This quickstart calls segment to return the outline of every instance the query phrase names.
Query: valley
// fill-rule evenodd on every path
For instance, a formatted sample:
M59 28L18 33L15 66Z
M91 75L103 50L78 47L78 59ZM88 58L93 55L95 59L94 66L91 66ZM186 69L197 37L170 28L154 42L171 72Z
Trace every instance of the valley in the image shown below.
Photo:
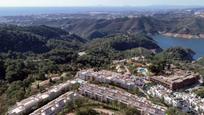
M159 9L133 8L95 8L90 8L58 8L54 9L44 8L32 8L22 11L23 8L12 9L3 9L8 11L8 14L2 14L0 18L0 114L17 115L65 115L69 114L84 115L100 115L106 114L129 115L142 115L146 114L155 115L202 115L204 112L204 93L203 89L204 63L204 19L202 15L204 14L204 8L198 8ZM29 15L31 11L33 14Z

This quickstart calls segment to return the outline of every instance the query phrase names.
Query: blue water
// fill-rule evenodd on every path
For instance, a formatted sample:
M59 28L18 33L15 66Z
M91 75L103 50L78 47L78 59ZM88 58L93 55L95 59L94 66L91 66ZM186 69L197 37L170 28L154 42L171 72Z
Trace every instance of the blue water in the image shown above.
M157 11L161 12L161 8L163 12L164 11L168 11L171 9L182 9L187 8L187 7L179 6L153 6L135 7L125 6L119 7L115 7L97 6L93 6L89 7L0 7L0 16L13 16L26 15L30 15L47 14L60 14L58 13L69 14L83 13L92 12L101 12L108 13L112 12L121 13L134 12L134 13L150 11ZM189 8L194 8L192 7L188 7ZM198 8L197 6L196 8Z
M47 14L51 14L66 13L79 13L88 12L88 10L92 10L87 8L82 8L72 7L74 8L68 7L70 8L62 7L9 7L7 8L3 7L5 8L0 8L0 16L14 16L29 15Z
M132 7L0 7L0 16L13 16L26 15L30 15L47 14L60 14L58 13L67 14L83 13L94 12L106 12L104 13L111 12L117 12L134 11L139 10L138 8Z
M166 37L158 35L153 37L157 42L160 47L164 49L166 49L172 47L180 46L185 48L189 48L193 50L196 54L194 58L197 59L200 57L204 57L204 39L186 39L180 38Z

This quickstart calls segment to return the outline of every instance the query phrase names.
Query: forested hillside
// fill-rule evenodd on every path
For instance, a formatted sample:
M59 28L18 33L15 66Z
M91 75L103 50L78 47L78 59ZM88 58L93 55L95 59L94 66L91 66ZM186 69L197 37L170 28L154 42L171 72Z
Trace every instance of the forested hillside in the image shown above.
M4 26L0 28L0 41L1 39L0 46L0 52L9 52L7 51L23 52L44 53L49 51L55 48L62 48L60 49L72 48L76 49L80 47L80 45L86 42L86 40L74 34L70 34L67 32L63 30L57 28L53 28L45 26L27 27L8 26Z
M197 35L204 34L204 30L202 29L204 26L204 19L201 17L194 16L190 15L185 16L169 14L161 14L159 15L149 16L131 17L127 17L108 19L86 18L73 18L61 19L57 21L53 20L39 21L41 20L33 20L31 25L33 26L40 25L46 25L48 26L62 28L67 31L70 32L80 35L80 36L85 38L92 39L109 35L120 33L126 34L129 33L142 33L140 32L151 34L157 34L160 32L166 33L183 34ZM51 29L44 27L46 26L41 26L41 29L46 29L50 30ZM56 33L61 31L57 31L53 33L54 37Z
M138 34L136 35L115 35L107 37L105 37L100 39L96 39L90 42L86 45L86 49L97 49L95 48L104 49L109 49L117 51L123 51L132 49L141 47L150 50L161 51L161 49L156 43L153 39L143 34Z

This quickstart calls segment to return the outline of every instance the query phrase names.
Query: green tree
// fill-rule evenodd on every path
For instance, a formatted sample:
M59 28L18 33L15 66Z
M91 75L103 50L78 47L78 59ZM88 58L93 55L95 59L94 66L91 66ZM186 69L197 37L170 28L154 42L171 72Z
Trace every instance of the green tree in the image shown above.
M24 86L22 81L18 81L16 82L12 82L9 86L6 92L7 97L9 105L10 104L14 104L16 102L22 100L20 99L24 99L26 91L25 93L25 86Z
M79 109L76 113L76 115L98 115L100 114L96 111L90 108L81 108L83 109Z
M170 107L166 112L167 115L187 115L189 114L185 113L178 109L174 107Z
M158 61L153 61L152 65L151 66L150 65L148 69L152 72L156 74L158 74L162 73L165 68L165 67L167 64L167 62L163 60L156 60Z
M25 66L22 60L7 60L6 65L5 63L6 67L6 80L9 80L7 81L12 82L18 80L22 80L28 76L28 74L25 70Z
M196 90L195 93L202 98L204 98L204 87L201 88Z
M125 115L141 115L140 111L134 108L127 108L125 112Z
M3 60L0 59L0 80L5 78L5 69Z

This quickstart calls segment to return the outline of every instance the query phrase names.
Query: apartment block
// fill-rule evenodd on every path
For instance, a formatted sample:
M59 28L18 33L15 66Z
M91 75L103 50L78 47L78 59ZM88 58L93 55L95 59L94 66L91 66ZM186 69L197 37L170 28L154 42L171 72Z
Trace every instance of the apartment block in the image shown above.
M75 94L75 93L71 91L72 92L68 92L64 94L52 101L40 108L30 114L31 115L54 115L61 111L67 104L76 98L77 98L77 94Z
M162 85L172 90L175 90L180 89L193 84L198 82L199 78L200 80L199 74L196 74L192 72L180 70L179 70L175 72L174 73L173 75L165 76L156 76L150 77L150 79L151 81Z
M67 82L59 84L59 85L51 87L50 89L43 93L40 93L27 98L21 101L16 103L16 105L15 105L9 109L8 114L9 115L22 115L27 114L38 108L47 102L51 101L52 100L66 92L70 90L72 85L73 85L72 81L67 81Z
M112 84L114 84L123 88L128 89L134 88L137 87L143 87L145 83L144 82L144 78L142 77L138 77L131 75L125 75L118 73L110 71L103 70L99 71L95 71L91 69L87 70L83 70L78 72L76 76L77 77L84 80L89 81L95 81L103 83Z
M203 115L204 111L204 99L200 97L199 98L196 94L189 92L190 93L180 92L175 92L161 85L157 85L152 87L147 91L148 94L154 96L152 97L157 97L164 100L165 103L181 109L185 112L190 112L194 111L196 114Z
M141 114L156 115L163 115L165 114L165 110L166 108L156 105L153 104L148 100L146 98L140 97L137 96L124 91L118 90L113 89L104 87L100 87L96 85L86 83L86 84L81 85L81 86L79 89L80 94L81 94L88 97L99 101L108 103L113 102L117 102L122 104L126 106L134 107L141 111L143 113Z

